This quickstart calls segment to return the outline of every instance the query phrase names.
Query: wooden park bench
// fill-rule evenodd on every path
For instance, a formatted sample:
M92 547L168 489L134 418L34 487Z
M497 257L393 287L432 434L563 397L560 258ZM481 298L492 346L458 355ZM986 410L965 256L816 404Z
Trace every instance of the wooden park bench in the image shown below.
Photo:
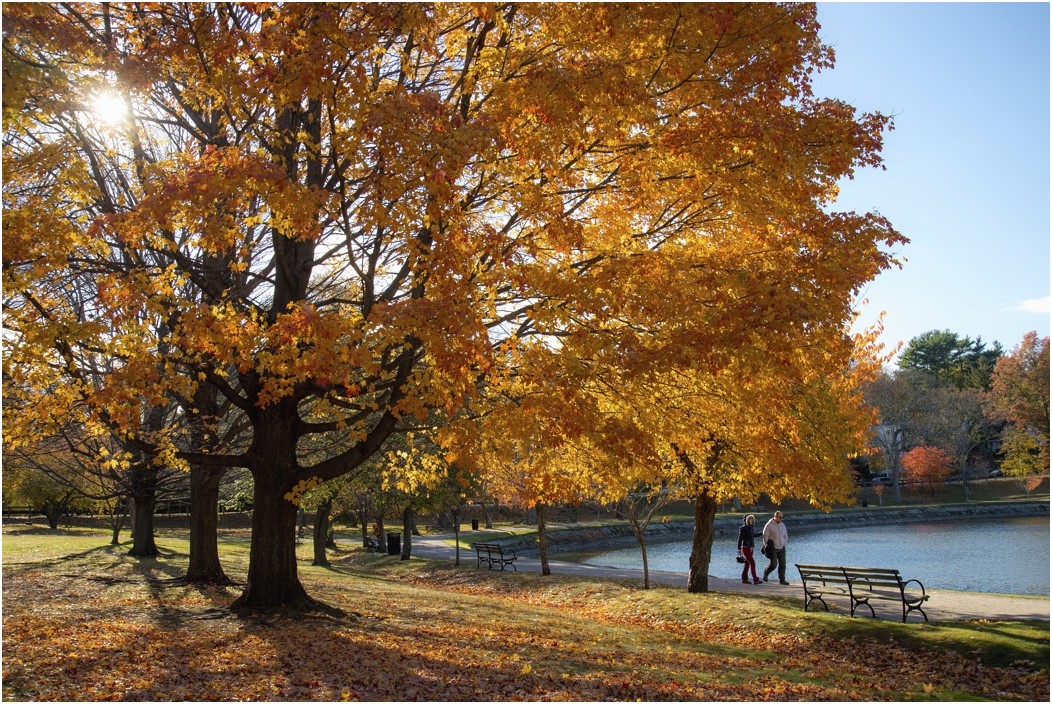
M927 623L928 618L922 607L924 602L929 599L921 582L914 579L903 581L898 570L892 569L797 564L803 585L805 596L804 608L806 612L812 602L819 601L829 611L825 597L832 593L849 597L851 617L863 605L869 608L872 616L876 616L870 600L884 600L900 602L902 606L902 621L906 623L907 615L913 611L919 611ZM907 587L914 583L916 587Z
M478 560L476 568L478 569L484 561L489 565L489 569L492 569L495 564L499 564L503 572L506 565L510 565L517 572L517 567L513 564L517 558L514 550L509 548L503 548L500 544L483 543L480 542L472 544L476 551Z

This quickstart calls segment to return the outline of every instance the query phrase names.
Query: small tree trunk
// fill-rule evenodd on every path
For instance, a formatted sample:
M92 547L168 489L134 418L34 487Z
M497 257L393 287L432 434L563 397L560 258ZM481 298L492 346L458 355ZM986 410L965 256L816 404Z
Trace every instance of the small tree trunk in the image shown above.
M415 525L414 518L414 510L410 507L406 507L403 513L403 541L401 547L401 560L406 560L410 559L411 553L411 539Z
M330 566L326 553L326 549L329 532L329 515L331 511L332 503L332 498L320 503L317 508L313 528L313 553L314 555L312 564L316 566Z
M449 509L449 513L452 519L454 535L455 537L455 566L460 567L460 506L458 505Z
M568 515L568 523L579 523L580 504L571 503L567 505Z
M110 516L111 540L111 545L116 546L120 544L120 533L127 517L127 503L122 499L118 499Z
M456 532L459 521L454 515L453 510L449 509L438 512L439 513L436 520L436 529L440 532Z
M961 480L961 484L963 495L965 502L970 501L970 488L967 475L967 466L960 466Z
M536 506L536 515L538 530L541 567L542 575L551 575L548 559L548 548L545 527L544 504L538 503Z
M693 593L703 593L708 592L708 571L714 534L714 523L716 511L716 502L707 494L701 494L695 498L694 527L691 553L689 563L688 592Z
M640 525L638 521L634 521L633 526L637 541L640 547L644 577L644 589L650 589L649 578L648 559L644 534L644 526Z
M193 466L190 471L191 487L190 518L190 556L188 569L185 578L188 583L197 584L228 584L232 581L226 576L219 559L218 548L218 505L220 484L226 469L198 466Z

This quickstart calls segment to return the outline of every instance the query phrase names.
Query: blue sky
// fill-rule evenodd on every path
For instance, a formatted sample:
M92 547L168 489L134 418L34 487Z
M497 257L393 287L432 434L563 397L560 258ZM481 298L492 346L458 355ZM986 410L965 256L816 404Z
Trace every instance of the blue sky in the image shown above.
M1007 352L1020 343L1027 330L1049 336L1050 240L1049 4L1043 3L818 3L822 39L836 49L836 67L815 77L815 93L845 100L861 110L895 115L895 130L885 135L885 171L868 168L843 184L836 210L880 211L912 242L899 252L907 259L902 269L884 272L866 290L860 325L872 324L881 310L886 311L883 341L888 348L932 329L945 329L989 343L999 341Z

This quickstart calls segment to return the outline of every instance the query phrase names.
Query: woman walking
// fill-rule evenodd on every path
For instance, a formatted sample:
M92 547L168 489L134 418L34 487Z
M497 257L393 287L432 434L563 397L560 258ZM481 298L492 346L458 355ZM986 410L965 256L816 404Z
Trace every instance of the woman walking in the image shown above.
M757 574L755 561L753 555L755 543L754 538L763 534L755 533L754 528L755 519L753 515L747 515L739 531L738 544L738 550L745 559L742 575L742 582L749 585L749 573L751 569L752 581L753 584L762 584Z

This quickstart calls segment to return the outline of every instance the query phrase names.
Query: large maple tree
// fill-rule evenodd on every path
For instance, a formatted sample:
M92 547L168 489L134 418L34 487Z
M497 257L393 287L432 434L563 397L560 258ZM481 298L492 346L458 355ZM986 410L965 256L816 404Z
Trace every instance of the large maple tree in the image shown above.
M4 306L10 330L4 390L32 395L38 424L81 403L96 424L167 465L249 468L256 487L248 584L235 607L311 607L295 571L293 499L314 484L355 471L407 423L486 414L514 425L540 422L523 413L540 402L550 406L542 436L552 449L596 423L628 449L668 435L650 403L642 419L622 420L591 389L604 382L624 385L629 401L660 382L704 389L740 371L745 385L831 342L840 372L852 295L893 260L887 250L903 239L878 215L830 212L837 181L861 166L877 164L886 117L812 95L809 76L832 65L832 51L820 42L814 6L796 4L4 4ZM245 444L217 451L185 423L148 431L142 419L177 398L191 418L199 388L210 387L251 430ZM105 95L119 95L128 112L108 124L92 106ZM4 418L5 442L19 443L23 418ZM111 360L103 376L89 366L99 357ZM709 414L708 439L723 437Z

